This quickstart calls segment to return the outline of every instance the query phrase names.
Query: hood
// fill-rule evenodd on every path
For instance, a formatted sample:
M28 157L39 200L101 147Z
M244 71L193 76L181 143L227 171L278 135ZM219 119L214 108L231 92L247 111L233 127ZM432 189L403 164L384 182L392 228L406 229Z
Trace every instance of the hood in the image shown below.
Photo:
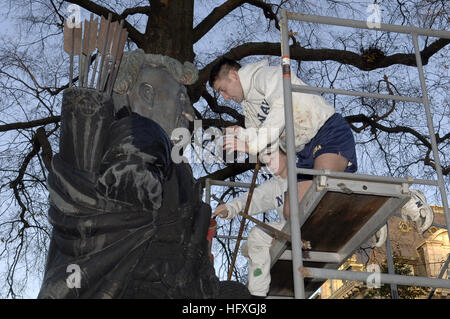
M244 94L244 99L247 99L248 95L249 92L252 85L253 79L254 74L261 68L269 65L268 60L265 59L255 63L250 63L239 69L238 73Z

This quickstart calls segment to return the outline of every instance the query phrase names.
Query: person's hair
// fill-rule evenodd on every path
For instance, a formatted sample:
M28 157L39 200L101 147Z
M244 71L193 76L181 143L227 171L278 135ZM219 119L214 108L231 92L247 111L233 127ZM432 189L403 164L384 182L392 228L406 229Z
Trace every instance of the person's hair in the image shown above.
M222 57L212 68L210 73L209 84L212 88L214 83L218 78L221 78L227 75L230 70L238 70L242 67L239 63L234 60L224 57Z

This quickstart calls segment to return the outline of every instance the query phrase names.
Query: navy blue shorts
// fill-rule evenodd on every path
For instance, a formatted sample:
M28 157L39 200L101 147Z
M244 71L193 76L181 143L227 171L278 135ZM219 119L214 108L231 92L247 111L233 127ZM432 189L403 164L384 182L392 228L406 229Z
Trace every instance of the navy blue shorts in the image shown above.
M297 162L296 167L301 168L314 169L314 160L323 153L333 153L341 155L349 160L349 165L344 172L356 172L357 168L357 162L354 137L350 127L346 120L340 115L340 114L336 113L329 118L319 130L313 139L309 143L305 145L304 149L297 154ZM299 182L312 179L315 175L309 175L297 174L297 179Z

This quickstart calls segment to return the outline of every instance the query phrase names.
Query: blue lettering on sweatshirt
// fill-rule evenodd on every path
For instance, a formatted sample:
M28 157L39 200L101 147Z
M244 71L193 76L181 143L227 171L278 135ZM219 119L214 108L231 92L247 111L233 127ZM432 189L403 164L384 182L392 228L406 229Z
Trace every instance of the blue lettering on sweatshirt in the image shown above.
M257 112L257 116L260 121L263 122L265 121L266 117L258 113Z
M266 100L263 100L261 105L260 108L264 115L262 115L258 113L257 114L258 119L262 122L266 121L265 120L267 115L269 114L270 108ZM265 114L266 116L264 116Z
M283 206L283 199L281 194L280 196L276 196L277 204L277 205L279 208L282 204Z

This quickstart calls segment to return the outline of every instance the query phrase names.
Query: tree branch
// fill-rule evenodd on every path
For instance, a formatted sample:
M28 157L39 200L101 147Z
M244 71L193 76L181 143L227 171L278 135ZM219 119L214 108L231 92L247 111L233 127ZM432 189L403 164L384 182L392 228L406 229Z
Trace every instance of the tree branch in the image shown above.
M365 124L367 123L371 126L384 132L389 133L408 133L414 136L424 144L427 148L431 148L431 144L423 135L409 127L403 126L388 127L381 124L377 122L377 120L370 118L363 114L357 115L350 115L345 117L349 123L361 123Z
M130 15L139 14L147 14L147 16L150 12L150 6L136 6L138 7L129 8L125 9L120 15L121 18L124 19Z
M205 99L209 106L212 111L219 114L227 114L237 120L240 124L237 125L242 126L244 125L244 116L234 109L226 106L220 105L218 104L216 99L212 96L205 90L204 89L202 96Z
M18 122L4 125L0 126L0 132L8 131L10 130L25 129L54 123L58 123L61 119L61 116L53 116L51 117L45 118L37 120L26 122Z
M367 56L367 52L360 54L350 51L334 49L309 49L296 45L291 45L291 58L296 60L307 61L319 61L332 60L343 64L352 65L363 71L368 71L388 67L392 65L399 64L410 66L416 66L415 53L398 53L387 56L382 55L378 56L374 59ZM232 49L224 55L238 60L251 55L267 55L280 56L281 52L279 43L263 42L259 43L253 42L249 42ZM431 56L450 43L450 39L438 39L421 51L423 65L427 64Z
M254 163L233 163L222 169L208 175L202 177L198 179L198 182L200 182L202 186L203 187L204 187L206 178L207 179L220 180L224 180L231 177L241 174L247 171L248 170L256 168Z
M195 43L203 37L207 33L224 17L232 11L241 5L246 2L243 0L229 0L221 5L213 9L211 13L198 24L193 30L193 43Z
M234 126L239 125L237 126L242 126L242 123L238 122L226 121L222 119L201 118L201 127L206 130L207 129L211 127L222 128L224 128L230 126ZM191 122L189 124L189 128L188 128L190 132L193 132L194 128L194 124L195 123Z
M291 45L291 59L302 61L321 61L330 60L348 65L352 65L363 71L368 71L380 68L385 68L396 64L400 64L410 66L416 66L415 53L399 53L387 56L379 56L375 59L368 57L366 52L362 54L344 50L332 49L308 49L298 45ZM266 42L249 42L233 48L222 55L235 60L240 60L248 56L257 55L262 55L281 56L280 43ZM188 88L190 97L193 103L197 102L202 94L212 68L219 60L223 56L220 56L199 71L199 80ZM423 65L428 64L429 59L438 51L450 43L450 39L438 39L421 51Z
M279 21L276 12L271 11L274 4L267 3L259 0L230 0L213 9L213 11L202 21L194 28L193 33L193 42L195 43L198 41L216 25L220 21L227 15L235 9L240 6L246 3L250 4L263 10L264 15L267 19L275 21L275 27L280 30ZM295 38L291 37L294 41L295 41Z
M37 129L37 130L32 140L32 150L28 153L23 162L19 170L18 175L14 181L10 182L10 188L16 188L21 183L24 176L27 168L33 157L37 155L42 147L42 156L46 167L49 171L51 168L52 150L48 140L48 136L54 133L56 129L52 130L47 136L44 126Z

